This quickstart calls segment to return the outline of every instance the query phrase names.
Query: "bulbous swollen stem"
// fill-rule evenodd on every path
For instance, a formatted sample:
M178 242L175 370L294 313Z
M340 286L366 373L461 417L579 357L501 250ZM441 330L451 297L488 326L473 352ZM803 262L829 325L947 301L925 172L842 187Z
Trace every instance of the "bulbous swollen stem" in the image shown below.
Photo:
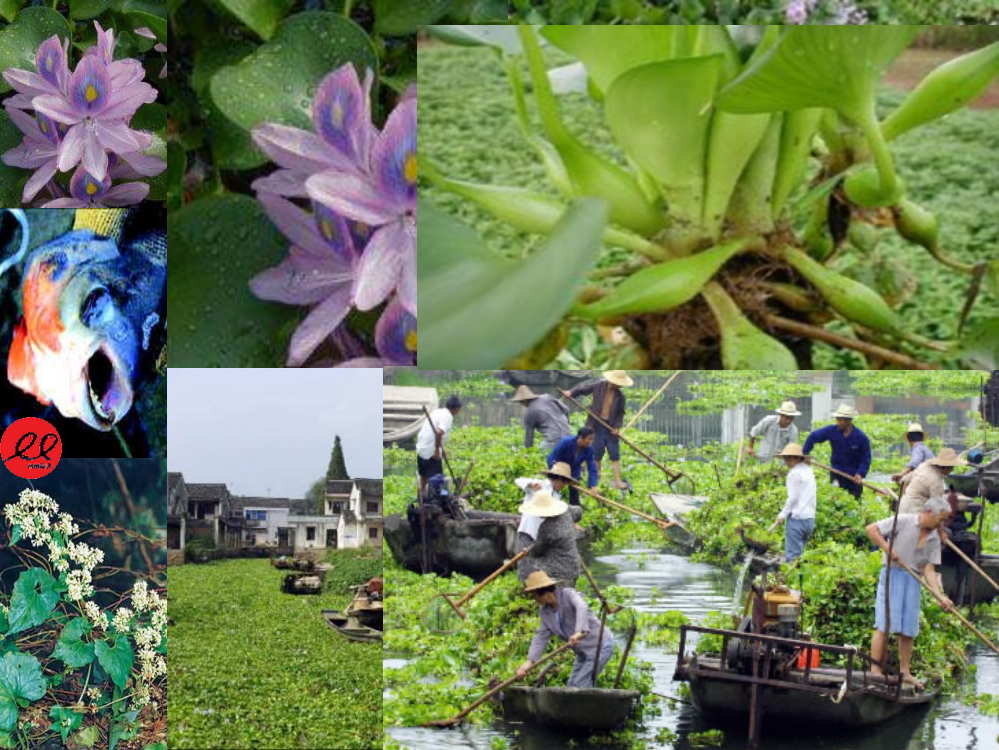
M894 161L875 111L875 102L872 98L862 115L858 117L857 123L863 132L865 136L880 177L881 193L885 195L894 194L899 188L899 183Z

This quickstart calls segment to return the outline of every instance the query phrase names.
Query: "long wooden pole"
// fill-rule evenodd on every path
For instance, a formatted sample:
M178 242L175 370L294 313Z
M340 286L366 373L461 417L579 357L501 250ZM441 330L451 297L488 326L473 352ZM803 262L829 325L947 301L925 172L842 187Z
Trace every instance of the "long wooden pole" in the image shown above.
M999 585L991 578L972 560L956 545L948 538L945 543L963 560L976 572L982 576L992 587L999 591Z
M984 643L993 651L999 655L999 648L961 614L957 610L956 605L952 609L946 610L955 616L974 633ZM912 569L900 561L896 562L913 577L934 596L940 606L944 607L941 598L929 585L921 575L917 575ZM890 622L888 626L890 629Z
M577 489L604 503L633 514L657 524L663 531L677 524L671 521L667 522L649 515L637 510L608 499L600 495L592 490L578 485Z
M898 500L898 496L889 489L879 487L865 481L861 480L860 484L879 494L885 495L893 500ZM809 457L809 461L812 465L847 478L856 483L854 477L844 472L818 462Z
M488 576L471 590L460 598L457 602L453 602L447 594L441 594L464 620L467 616L459 608L466 603L478 593L487 585L514 566L529 553L533 545L530 545L522 550L499 568Z
M623 432L631 427L638 419L666 389L678 375L684 371L682 370L677 370L665 383L646 403L634 416L629 422L620 432Z
M623 436L593 412L587 408L570 395L563 393L562 395L580 409L588 414L610 431L617 434L621 441L626 444L657 467L661 469L673 481L684 475L682 472L675 472L660 463L654 458Z
M739 447L738 451L737 464L735 472L735 476L738 477L740 473L742 459L743 457L743 450L744 446L745 436L740 439Z
M458 714L449 719L432 721L422 724L423 727L448 727L458 723L476 708L496 694L521 678L516 675L504 681L490 690ZM566 643L532 665L526 672L532 671L544 663L559 655L571 647Z
M601 603L603 608L609 612L609 614L614 614L624 608L624 605L613 607L609 604L601 591L587 566L580 559L580 564L587 579Z

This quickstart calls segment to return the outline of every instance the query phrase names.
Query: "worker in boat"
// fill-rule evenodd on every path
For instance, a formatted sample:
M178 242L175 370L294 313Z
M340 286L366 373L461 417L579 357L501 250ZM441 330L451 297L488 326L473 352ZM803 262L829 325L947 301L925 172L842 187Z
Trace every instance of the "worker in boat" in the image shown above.
M552 635L569 643L576 656L574 665L567 684L568 687L592 687L594 662L597 657L598 641L600 649L597 674L603 670L613 655L614 641L611 631L603 626L576 590L568 587L558 588L559 581L552 580L546 572L540 570L532 573L527 579L524 590L540 605L540 623L532 640L527 659L516 671L517 678L523 678L529 670L541 657Z
M421 498L425 495L429 478L443 473L442 458L442 451L448 439L454 418L459 412L462 405L460 399L453 394L447 400L444 408L435 409L430 415L430 420L423 424L417 437L416 446Z
M599 480L599 470L594 456L593 445L595 437L594 430L590 427L584 426L578 430L576 436L563 437L547 457L547 463L550 470L557 463L565 463L570 466L572 478L577 481L570 488L570 505L580 506L579 494L576 484L581 480L583 464L587 465L587 475L588 485L591 489L597 485Z
M924 444L925 434L921 423L912 422L905 433L905 438L910 447L910 459L902 471L892 476L892 481L898 482L915 471L926 461L935 457L934 453Z
M587 418L586 426L593 429L596 435L593 447L595 459L598 463L602 462L605 450L611 459L616 489L630 489L630 485L622 481L620 466L620 444L618 432L623 423L626 405L626 399L621 389L634 385L634 381L622 370L604 371L602 379L588 381L569 391L561 391L563 394L577 399L582 396L592 394L590 410L592 414ZM609 428L593 417L595 413Z
M765 416L750 431L750 435L748 455L756 458L762 463L768 463L776 456L789 444L798 442L798 429L793 423L795 417L801 415L793 401L786 401L776 410L776 414ZM760 439L759 449L755 447L756 439Z
M511 400L522 404L526 409L523 421L525 432L524 447L533 448L536 430L542 434L541 450L547 452L553 449L563 437L571 435L572 431L569 422L569 408L557 399L547 394L535 394L528 385L520 385Z
M917 513L928 498L945 495L946 490L945 478L952 473L955 467L967 465L965 461L959 458L952 448L942 448L940 455L924 461L906 482L904 491L900 501L899 513Z
M796 443L789 443L777 456L783 459L789 470L786 480L787 500L777 519L768 531L774 531L778 525L785 524L785 558L788 563L801 556L805 545L814 532L816 509L816 481L812 468L805 462L801 446Z
M854 482L837 474L830 473L830 480L833 485L841 487L858 499L863 488L860 482L867 474L871 463L871 450L870 441L866 434L854 425L855 412L852 406L841 405L832 415L836 423L814 431L810 434L803 447L804 456L809 456L814 446L819 443L829 442L831 446L830 466L853 477Z
M562 585L574 587L581 570L581 561L576 543L577 535L576 524L582 516L582 507L572 506L556 498L548 490L540 489L532 493L529 500L522 504L519 509L522 519L518 532L517 552L531 545L530 554L518 562L518 577L523 583L533 571L544 570L560 579ZM568 471L568 465L556 464L552 471L564 469ZM562 485L566 480L560 477L552 483Z
M897 563L902 563L915 573L921 574L932 591L939 595L945 610L951 610L954 604L943 594L935 567L941 563L941 540L938 529L950 512L950 505L941 497L933 497L925 502L918 514L901 513L896 517L890 517L865 527L868 538L885 552L875 601L875 631L872 639L871 654L875 660L885 663L887 655L884 588L887 571L888 540L895 525L890 584L890 633L899 633L899 655L900 671L904 681L922 689L922 684L911 675L910 668L914 641L919 631L921 584ZM873 664L872 669L877 674L883 674L883 669Z

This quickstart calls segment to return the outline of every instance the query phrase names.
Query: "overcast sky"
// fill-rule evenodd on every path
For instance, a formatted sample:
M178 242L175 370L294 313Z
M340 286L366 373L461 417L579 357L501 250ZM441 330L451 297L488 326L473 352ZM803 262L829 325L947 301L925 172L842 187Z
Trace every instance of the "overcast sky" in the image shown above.
M168 466L170 472L182 472L187 483L225 483L233 494L301 498L315 479L325 475L336 433L341 437L348 472L352 478L382 478L382 370L376 369L203 369L171 368L168 372Z

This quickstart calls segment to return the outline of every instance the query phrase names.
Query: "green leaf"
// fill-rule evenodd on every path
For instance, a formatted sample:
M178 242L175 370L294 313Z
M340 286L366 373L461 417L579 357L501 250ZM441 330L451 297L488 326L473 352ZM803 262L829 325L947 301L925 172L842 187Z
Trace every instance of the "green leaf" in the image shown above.
M607 92L618 76L634 68L674 57L678 49L680 38L686 35L686 26L656 25L603 26L599 25L550 25L541 30L542 36L553 44L584 63L593 82L601 92Z
M717 90L723 57L716 55L710 57L688 58L655 63L635 68L619 76L607 93L605 104L606 119L613 134L626 153L633 161L659 181L667 200L671 214L697 222L701 220L708 138L711 122L710 104Z
M67 747L82 748L89 747L93 748L99 738L99 733L95 725L90 725L76 733L71 739Z
M11 534L10 540L10 544L13 545L17 543L22 537L22 526L19 524L14 524Z
M82 637L91 633L92 627L90 622L84 618L78 618L71 619L65 626L53 652L53 657L60 659L69 666L77 668L85 666L91 663L94 657L94 644L83 642Z
M547 244L524 262L498 257L467 227L439 211L429 202L419 201L419 295L422 308L421 365L435 367L460 360L479 369L497 367L534 344L559 322L574 300L598 254L608 209L604 202L588 198L575 203L549 237Z
M375 33L388 36L401 36L415 33L418 26L431 24L443 17L451 8L452 0L374 0L375 18Z
M509 55L517 55L522 54L523 50L516 27L499 25L495 26L481 25L430 25L426 29L430 35L447 43L459 46L489 46L500 50Z
M166 42L168 34L167 28L166 5L164 0L125 0L121 7L121 12L126 14L133 27L137 28L145 26L151 29L159 41Z
M294 0L217 0L221 5L263 39L267 40L272 37L278 24L291 9L294 5Z
M83 720L83 714L77 712L69 708L56 705L51 708L49 715L53 722L49 729L60 733L65 743L69 733L79 728Z
M237 64L222 68L212 78L211 93L215 103L230 120L248 130L266 121L305 128L311 128L311 108L315 87L328 74L348 62L352 62L362 76L366 69L378 70L377 57L370 38L358 25L340 16L325 12L305 12L290 17L282 23L272 41L266 44Z
M99 640L94 645L95 654L100 664L108 673L117 686L124 689L126 685L134 659L134 655L127 636L119 636L114 638L113 645L108 646L108 640Z
M167 135L167 106L154 102L141 106L131 120L130 126L135 129L153 133L153 142L151 146L144 150L144 154L167 159L166 139ZM151 178L142 178L151 186L147 200L164 200L166 196L168 174L166 170Z
M112 0L70 0L70 18L77 20L87 20L97 17L110 7Z
M294 323L302 315L296 308L258 300L251 294L248 284L252 277L285 259L290 244L266 217L256 201L246 196L223 196L198 200L172 215L168 223L171 271L168 281L168 304L175 309L175 326L168 335L174 337L171 352L177 366L281 366L285 361L285 346Z
M50 615L60 597L57 587L57 581L46 571L40 568L33 568L21 573L14 585L10 604L9 621L9 633L14 634L43 623Z
M0 659L0 732L12 732L17 725L18 703L34 701L44 696L46 690L40 662L34 656L14 651L6 654Z
M966 368L987 369L991 370L999 368L999 326L995 319L981 321L973 326L969 326L962 338L960 348L961 359Z
M24 5L27 0L0 0L0 16L2 16L9 22L13 22L15 19L17 14Z
M18 13L14 22L0 30L0 72L12 68L34 71L36 52L39 45L46 39L57 34L63 39L70 36L70 26L63 16L50 8L38 6L24 9ZM10 90L10 86L0 77L0 94Z
M891 63L912 43L921 30L919 26L878 25L846 27L811 25L785 27L776 46L760 58L720 94L717 104L720 109L743 114L793 110L817 107L834 109L859 123L873 102L878 80Z

